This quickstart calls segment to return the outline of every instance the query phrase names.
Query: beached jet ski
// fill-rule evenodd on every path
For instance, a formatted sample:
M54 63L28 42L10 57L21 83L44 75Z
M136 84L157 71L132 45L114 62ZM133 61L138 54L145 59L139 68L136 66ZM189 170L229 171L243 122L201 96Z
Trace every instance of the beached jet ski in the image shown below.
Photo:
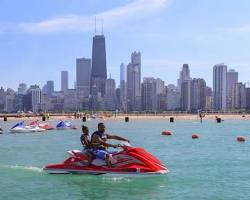
M56 129L62 130L73 129L77 129L77 127L70 122L66 121L61 121L57 124Z
M164 164L150 153L146 151L142 148L138 147L135 148L127 146L123 146L123 150L119 152L112 155L113 165L112 167L108 167L105 162L105 161L97 158L92 161L91 165L88 165L87 158L85 154L78 150L74 150L68 151L71 156L62 163L56 164L50 164L42 168L46 171L51 174L70 174L68 173L77 174L90 174L94 175L117 176L124 176L147 175L160 175L168 173L168 170Z
M32 122L28 125L33 126L38 126L40 128L47 130L52 130L56 129L52 126L46 123L39 123L39 120L37 120Z
M23 133L38 132L43 132L47 130L41 128L37 126L27 126L23 123L25 122L21 122L19 123L18 123L11 128L10 131L13 133Z

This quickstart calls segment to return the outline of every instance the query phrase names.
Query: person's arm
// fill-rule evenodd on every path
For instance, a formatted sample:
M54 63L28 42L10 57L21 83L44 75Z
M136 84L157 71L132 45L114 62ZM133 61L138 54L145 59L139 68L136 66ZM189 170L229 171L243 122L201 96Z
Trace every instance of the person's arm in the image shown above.
M84 144L85 146L84 141L84 135L81 135L80 140L83 146Z
M107 138L109 139L113 139L122 141L131 142L127 139L116 135L107 134Z
M99 143L106 147L111 147L115 148L118 146L116 145L115 145L108 143L104 141L98 136L97 135L93 137L93 141L95 141L92 143L96 143L94 142Z

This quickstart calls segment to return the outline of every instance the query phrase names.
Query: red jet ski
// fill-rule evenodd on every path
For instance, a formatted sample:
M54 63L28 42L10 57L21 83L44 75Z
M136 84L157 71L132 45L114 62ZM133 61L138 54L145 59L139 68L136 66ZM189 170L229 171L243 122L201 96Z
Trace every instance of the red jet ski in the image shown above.
M39 120L37 120L32 122L28 125L33 126L38 126L40 128L47 130L53 130L56 129L52 126L46 123L41 123L43 124L39 123Z
M71 156L62 163L58 164L49 164L42 169L51 174L90 174L94 175L117 176L123 176L146 175L160 175L168 173L168 170L164 164L159 160L151 154L146 151L142 148L138 147L134 148L129 146L123 146L123 150L117 153L112 154L112 159L113 163L112 167L108 167L105 162L105 161L97 158L92 161L91 165L88 165L87 156L79 150L67 151Z

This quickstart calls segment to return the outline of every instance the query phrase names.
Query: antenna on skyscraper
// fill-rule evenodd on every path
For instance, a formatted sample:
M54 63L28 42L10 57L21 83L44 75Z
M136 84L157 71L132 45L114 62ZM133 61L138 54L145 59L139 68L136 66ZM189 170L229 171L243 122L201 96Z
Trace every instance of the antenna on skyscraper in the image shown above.
M101 32L103 36L103 18L102 20L102 32Z
M96 34L96 15L95 17L95 36Z

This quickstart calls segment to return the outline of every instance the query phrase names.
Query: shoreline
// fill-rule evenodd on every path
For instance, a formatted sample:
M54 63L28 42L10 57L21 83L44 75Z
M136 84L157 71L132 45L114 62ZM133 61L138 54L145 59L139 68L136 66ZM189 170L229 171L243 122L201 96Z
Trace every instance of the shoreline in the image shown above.
M154 114L149 115L147 114L123 114L107 116L93 117L92 118L92 119L111 120L125 120L125 117L128 117L130 121L131 120L160 120L164 119L169 121L172 116L175 120L195 120L200 121L200 119L199 115L195 114L185 114L181 113L183 114L175 114L171 115L161 114L154 115ZM201 119L204 120L215 120L216 118L217 117L222 119L222 120L226 119L235 120L250 120L250 114L207 114ZM74 115L50 115L48 120L47 118L46 121L55 120L82 120L83 116L74 118ZM10 120L36 120L43 121L43 116L28 116L22 117L24 116L19 117L11 115L5 115L6 118L7 116L7 121ZM4 116L0 115L0 121L4 121ZM88 118L86 119L91 118L91 117L86 117Z

